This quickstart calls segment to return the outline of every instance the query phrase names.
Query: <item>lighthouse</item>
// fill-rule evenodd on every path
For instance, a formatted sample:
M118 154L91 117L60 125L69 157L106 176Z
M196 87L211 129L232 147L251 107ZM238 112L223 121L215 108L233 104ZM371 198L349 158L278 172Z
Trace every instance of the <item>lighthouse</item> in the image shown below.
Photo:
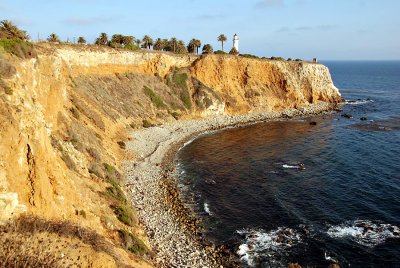
M239 39L237 34L235 33L234 37L233 38L233 47L237 50L235 51L239 52Z

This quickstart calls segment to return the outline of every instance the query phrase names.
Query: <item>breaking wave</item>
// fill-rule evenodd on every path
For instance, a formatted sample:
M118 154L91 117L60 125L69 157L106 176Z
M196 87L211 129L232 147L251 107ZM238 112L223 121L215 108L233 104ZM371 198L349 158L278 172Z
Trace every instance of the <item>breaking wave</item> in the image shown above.
M279 256L281 256L284 251L302 242L305 233L291 228L283 227L279 227L280 228L271 231L257 230L250 230L246 229L237 231L238 234L244 237L244 243L239 246L237 253L242 261L248 265L253 267L260 264L260 257L268 257L270 264L277 265L279 264Z
M373 247L380 244L384 243L387 239L392 238L400 238L400 228L396 226L390 224L374 223L370 221L366 220L355 220L357 221L352 221L339 225L330 227L327 232L328 235L333 238L348 238L354 241L359 244L369 247Z

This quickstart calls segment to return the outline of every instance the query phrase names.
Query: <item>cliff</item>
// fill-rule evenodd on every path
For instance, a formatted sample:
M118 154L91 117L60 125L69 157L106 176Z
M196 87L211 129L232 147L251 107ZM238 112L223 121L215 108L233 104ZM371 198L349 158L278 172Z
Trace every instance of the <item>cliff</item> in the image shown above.
M126 134L136 129L166 122L195 117L283 110L287 108L301 108L320 101L335 103L341 101L340 94L333 84L328 69L320 64L249 59L231 56L210 55L202 57L151 52L133 52L95 47L36 44L37 57L23 60L7 54L0 54L0 193L13 197L12 203L22 211L27 210L30 218L24 220L38 226L39 232L21 227L25 234L31 232L25 242L34 247L43 240L41 234L45 232L62 237L66 249L72 242L80 245L76 251L70 251L62 261L67 266L77 263L96 266L99 262L111 266L132 265L136 267L145 267L150 265L136 256L146 254L145 259L152 256L146 248L146 238L122 190L124 182L121 167L122 161L138 157L124 154ZM0 220L5 221L13 212L13 206L3 205L3 214ZM61 234L42 226L69 226L69 231ZM94 237L107 246L99 250L91 242ZM77 228L93 235L88 237L72 231ZM84 252L85 259L76 260L78 250ZM56 255L58 251L48 253Z

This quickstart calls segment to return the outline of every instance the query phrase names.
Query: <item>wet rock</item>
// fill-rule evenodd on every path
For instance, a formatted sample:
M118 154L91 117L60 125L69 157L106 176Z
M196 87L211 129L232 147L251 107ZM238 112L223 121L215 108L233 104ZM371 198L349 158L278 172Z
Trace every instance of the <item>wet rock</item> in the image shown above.
M350 114L342 114L341 116L344 118L350 119L354 117Z
M365 121L369 119L366 117L361 117L360 119L361 121Z
M313 121L312 120L309 124L313 126L317 125L317 122Z

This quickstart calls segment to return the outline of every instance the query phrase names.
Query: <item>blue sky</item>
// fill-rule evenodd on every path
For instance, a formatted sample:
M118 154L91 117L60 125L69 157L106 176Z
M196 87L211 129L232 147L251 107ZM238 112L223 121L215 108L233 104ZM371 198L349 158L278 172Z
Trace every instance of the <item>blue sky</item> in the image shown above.
M234 33L238 33L240 40L240 52L269 57L276 56L309 59L316 57L323 59L351 59L355 60L370 59L400 59L400 0L218 0L141 0L55 0L51 1L37 0L0 0L0 19L9 19L28 32L34 40L39 34L41 38L45 38L52 32L57 33L63 40L84 35L88 41L93 42L100 32L106 32L110 35L118 33L134 36L140 38L147 34L154 38L160 37L165 38L176 37L187 42L194 37L200 39L203 43L210 43L216 49L221 48L216 37L221 33L227 35L229 40L225 47L229 50L232 46L231 40Z

